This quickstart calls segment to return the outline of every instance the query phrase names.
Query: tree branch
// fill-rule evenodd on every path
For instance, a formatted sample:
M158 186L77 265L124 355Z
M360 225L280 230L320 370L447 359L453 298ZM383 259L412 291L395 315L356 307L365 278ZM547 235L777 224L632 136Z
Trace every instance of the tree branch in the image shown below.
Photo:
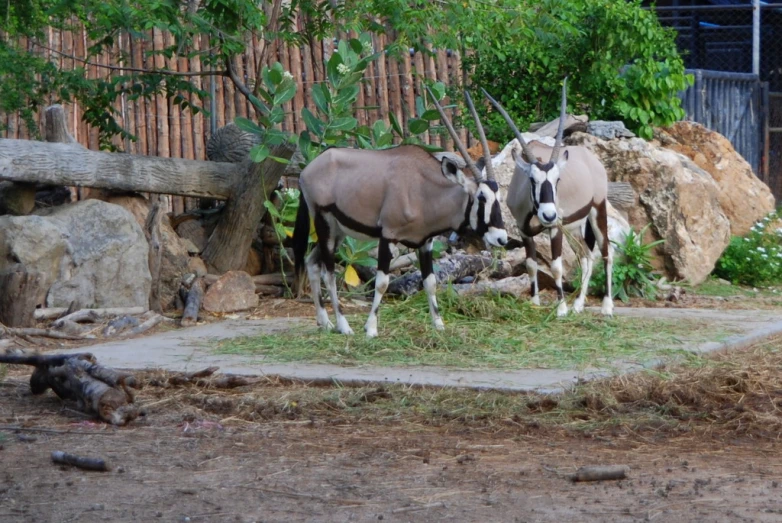
M233 66L233 56L230 56L225 59L227 71L227 75L232 81L240 92L250 101L253 108L258 116L263 116L263 112L251 100L252 93L248 87L238 76ZM257 103L262 103L259 99Z
M208 76L228 76L228 71L210 71L188 72L182 72L164 69L157 69L149 70L149 69L110 65L91 62L82 58L62 52L34 41L34 45L59 55L63 57L77 61L85 65L111 70L116 70L132 72L136 72L150 74L161 74L169 76L185 77Z

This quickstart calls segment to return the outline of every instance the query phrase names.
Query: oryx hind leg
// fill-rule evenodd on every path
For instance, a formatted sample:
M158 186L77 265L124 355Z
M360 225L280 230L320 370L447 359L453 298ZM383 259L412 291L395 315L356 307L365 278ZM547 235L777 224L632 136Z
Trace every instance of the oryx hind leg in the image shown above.
M345 317L341 312L338 297L335 270L335 253L342 239L339 235L339 230L335 223L329 224L325 217L321 214L316 214L314 222L317 235L318 235L318 244L323 271L321 276L329 291L333 308L336 316L336 328L337 332L348 335L354 334Z
M603 315L613 316L612 281L613 257L613 249L610 244L608 236L607 207L605 199L597 207L594 219L592 223L597 243L600 247L600 251L604 262L606 278L606 293L603 299L601 311Z
M427 294L428 302L433 325L436 330L444 330L444 323L440 315L436 295L437 280L433 270L433 240L430 239L420 248L418 253L423 282L423 286Z
M320 253L320 246L316 245L311 251L306 260L306 267L311 290L311 296L316 309L316 317L318 326L327 330L333 329L333 325L330 321L326 310L323 303L323 298L321 294L321 269L322 263Z
M564 233L558 228L553 228L550 230L551 240L551 257L552 255L551 267L552 275L555 281L558 301L557 312L558 317L564 316L568 313L568 308L564 293L562 281L563 275L562 253Z
M594 248L596 244L596 238L590 220L586 219L584 223L582 235L582 243L584 252L580 258L581 272L581 282L579 295L575 301L572 309L578 314L583 311L594 264Z
M535 305L540 305L540 299L538 293L537 266L536 251L536 246L533 238L524 236L522 239L525 247L526 259L525 263L530 281L530 288L531 302Z
M389 274L391 258L391 253L388 240L381 238L378 245L378 262L375 280L375 291L372 306L365 327L367 337L375 337L378 335L377 324L378 322L377 313L384 294L387 289L389 281Z

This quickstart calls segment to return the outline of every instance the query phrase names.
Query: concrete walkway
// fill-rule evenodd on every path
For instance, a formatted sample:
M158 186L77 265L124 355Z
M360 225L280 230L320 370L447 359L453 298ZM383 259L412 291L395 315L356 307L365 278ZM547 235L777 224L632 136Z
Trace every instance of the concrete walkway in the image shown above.
M344 367L336 365L297 363L265 363L260 356L213 355L210 349L217 340L234 337L273 333L315 323L313 319L232 320L157 334L146 337L105 343L64 352L92 352L101 364L120 369L150 369L157 368L175 371L195 371L211 366L219 366L221 372L245 375L274 375L287 378L325 382L337 381L347 385L393 383L417 385L449 386L520 391L556 392L579 381L610 375L612 371L597 369L587 371L544 369L524 369L508 371L490 370L455 370L438 367L395 367L361 366ZM770 311L715 310L658 308L646 309L616 307L615 315L659 318L694 319L712 323L721 330L728 328L740 333L722 342L685 345L682 349L703 353L724 349L741 348L775 334L782 333L782 316ZM629 372L661 363L657 360L641 365L618 361L614 369Z

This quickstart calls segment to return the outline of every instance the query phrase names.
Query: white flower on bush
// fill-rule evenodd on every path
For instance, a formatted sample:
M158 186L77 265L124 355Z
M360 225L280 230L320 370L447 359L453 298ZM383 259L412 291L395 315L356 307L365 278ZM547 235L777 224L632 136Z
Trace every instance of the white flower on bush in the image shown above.
M350 67L343 63L344 64L340 64L337 66L337 70L339 74L344 75L348 74L350 71Z
M776 229L776 233L779 235L782 235L782 227Z
M284 71L283 74L283 79L293 80L294 77L293 76L289 71Z
M768 255L766 254L761 254L761 256L763 259L767 259L768 257Z
M760 246L758 248L757 246L757 251L763 253L767 252L766 251L766 249L764 247Z
M362 45L362 48L365 53L370 54L374 52L374 49L372 43L368 41L364 41Z

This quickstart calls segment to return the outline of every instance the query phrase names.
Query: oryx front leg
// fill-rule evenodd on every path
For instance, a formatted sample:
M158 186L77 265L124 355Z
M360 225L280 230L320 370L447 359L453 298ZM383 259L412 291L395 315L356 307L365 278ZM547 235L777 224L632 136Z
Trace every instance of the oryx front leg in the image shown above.
M540 299L538 293L537 268L536 251L536 246L533 238L529 237L523 237L523 241L526 255L526 260L525 262L530 281L530 287L531 303L535 305L540 305Z
M551 267L552 275L554 279L559 303L557 307L557 316L564 316L568 313L568 308L563 289L562 281L563 273L562 257L563 237L564 236L561 230L557 228L552 228L550 233L551 237L551 246L552 258Z
M377 324L378 320L377 316L378 308L387 289L389 281L389 271L391 259L391 254L388 241L381 238L378 245L378 265L375 280L375 292L371 309L365 327L367 337L375 337L378 335Z
M432 255L433 243L430 239L420 248L418 253L423 281L423 286L427 295L431 315L434 328L440 330L444 330L444 323L440 315L436 295L437 280L433 270L433 253Z

